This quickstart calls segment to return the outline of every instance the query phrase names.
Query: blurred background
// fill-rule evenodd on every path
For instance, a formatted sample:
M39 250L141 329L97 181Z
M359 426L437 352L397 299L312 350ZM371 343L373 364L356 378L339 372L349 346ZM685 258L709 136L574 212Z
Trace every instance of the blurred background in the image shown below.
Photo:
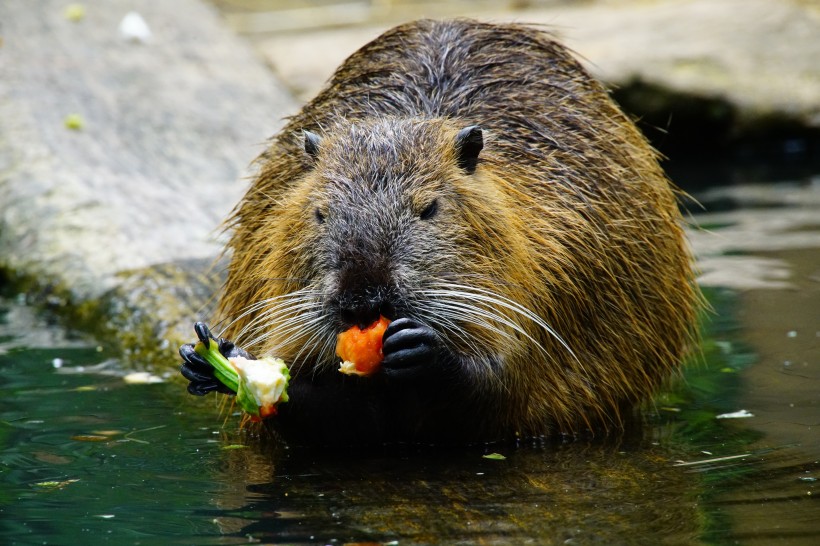
M86 2L2 0L0 12L0 400L0 542L11 544L76 543L85 536L112 544L233 544L253 542L304 544L687 544L816 545L820 540L817 522L820 472L820 3L815 0L370 0L174 0L90 0ZM286 118L317 93L345 57L392 26L419 17L463 17L544 25L578 54L660 151L671 179L691 196L682 204L709 309L704 316L702 348L680 378L643 410L640 431L609 441L562 438L451 450L418 446L310 451L292 449L240 426L240 415L215 400L188 397L176 373L178 344L191 340L193 320L207 320L224 266L215 261L225 241L219 227L250 182L253 159Z
M543 25L576 52L592 72L610 86L617 100L633 114L656 144L671 157L682 153L726 158L727 148L743 147L753 141L781 139L782 149L770 149L772 159L781 152L794 160L817 156L820 119L820 69L818 65L818 4L810 0L721 0L604 0L438 1L428 0L338 1L212 0L230 27L250 41L300 101L312 97L346 56L393 25L420 17L471 17L499 21L513 21ZM758 154L735 149L731 150L749 159Z

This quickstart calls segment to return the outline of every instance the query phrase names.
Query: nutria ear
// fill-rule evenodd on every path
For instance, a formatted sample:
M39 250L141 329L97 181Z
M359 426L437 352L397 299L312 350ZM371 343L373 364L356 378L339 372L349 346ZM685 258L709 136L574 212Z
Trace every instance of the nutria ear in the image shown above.
M306 153L315 159L318 154L321 142L321 137L307 130L303 130L304 142L304 148Z
M475 172L479 154L483 148L483 132L480 126L475 125L464 128L457 134L455 144L457 155L457 160L459 167L463 169L469 174Z

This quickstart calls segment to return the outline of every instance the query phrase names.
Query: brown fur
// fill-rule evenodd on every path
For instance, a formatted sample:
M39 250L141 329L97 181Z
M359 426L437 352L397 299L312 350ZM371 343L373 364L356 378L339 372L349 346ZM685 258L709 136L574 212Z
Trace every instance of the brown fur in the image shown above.
M368 283L392 287L403 311L438 331L465 370L464 377L425 399L424 388L415 389L412 403L406 389L397 392L399 408L380 408L376 390L387 388L375 378L341 384L351 394L337 411L359 396L389 417L399 439L454 437L483 440L621 427L624 408L646 399L679 364L691 338L698 297L675 196L653 152L637 129L567 51L540 31L517 25L492 25L469 21L420 21L395 28L356 52L340 67L324 90L292 119L259 160L260 172L232 218L232 260L221 304L221 315L233 321L224 334L258 355L273 352L291 362L296 381L336 381L332 345L340 326L333 313L328 244L344 246L345 236L362 247L351 254ZM459 169L453 144L457 131L475 123L485 130L485 145L473 174ZM485 312L485 321L429 310L438 296L430 288L463 285L473 295L457 301ZM513 310L479 299L485 293L495 294L539 316L558 336ZM309 393L301 405L294 394L292 413L315 411L318 417L298 422L301 427L317 427L333 408L309 406ZM349 215L350 233L327 234L315 215ZM302 129L324 137L316 162L303 150ZM441 209L434 223L417 220L418 211L436 197ZM264 304L243 316L249 306L276 297L302 308ZM311 290L309 295L286 298L297 290Z

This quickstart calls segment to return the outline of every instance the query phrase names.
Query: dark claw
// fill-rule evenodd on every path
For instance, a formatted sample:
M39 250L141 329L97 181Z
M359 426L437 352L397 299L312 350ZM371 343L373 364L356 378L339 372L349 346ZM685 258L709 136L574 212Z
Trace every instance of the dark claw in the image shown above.
M239 356L248 359L255 359L251 354L235 345L233 342L220 338L218 341L219 352L227 358Z
M438 344L438 336L432 329L413 323L402 322L397 328L392 329L388 328L385 333L383 351L386 353L393 353L410 349L423 348L435 348ZM408 319L398 319L403 321Z
M183 364L180 368L180 373L190 382L188 386L188 392L195 395L201 396L213 391L230 393L231 391L215 378L213 372L213 367L198 354L195 352L193 344L187 344L180 347L179 353L183 360Z
M200 342L204 344L208 347L209 339L216 339L212 334L206 324L202 322L195 322L194 329Z
M180 373L187 379L192 382L209 382L216 381L211 370L203 369L196 369L194 364L190 363L185 363L180 368Z
M183 344L179 350L179 354L185 363L198 365L201 366L210 367L210 364L205 360L196 352L194 348L194 344Z
M213 368L211 364L195 351L193 344L187 344L180 347L179 353L183 360L183 368L190 372L199 376L199 377L208 376L213 377Z
M198 396L203 396L214 391L226 394L236 394L216 380L211 382L190 382L187 389L190 394Z
M432 354L429 347L413 347L392 354L387 368L409 368L416 366L435 363L436 356Z
M202 396L214 391L229 394L236 394L214 377L214 367L204 358L195 351L195 344L185 344L178 349L183 362L179 372L189 381L188 392L193 395ZM242 356L246 358L253 358L250 354L239 348L232 342L220 338L217 342L220 353L227 357ZM200 343L209 344L211 339L217 340L204 322L198 322L193 326Z

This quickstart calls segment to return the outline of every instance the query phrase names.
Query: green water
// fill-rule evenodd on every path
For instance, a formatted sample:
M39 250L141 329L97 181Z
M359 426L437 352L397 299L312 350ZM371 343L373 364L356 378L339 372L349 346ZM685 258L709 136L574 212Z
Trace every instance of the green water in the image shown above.
M251 431L240 430L238 417L219 408L216 397L188 397L171 361L160 384L132 384L114 355L90 339L60 327L47 313L29 308L22 297L6 291L0 307L0 543L5 544L367 544L679 544L810 545L820 544L820 243L820 178L815 175L777 183L708 187L696 195L707 209L694 217L703 229L690 231L711 310L705 323L701 357L687 367L685 375L643 413L645 424L621 438L595 441L556 441L449 449L397 447L366 451L289 449Z
M3 544L243 544L251 542L286 544L510 544L717 544L752 543L813 544L820 535L813 521L817 513L817 446L807 452L804 443L817 437L795 438L791 444L766 444L766 434L749 425L750 419L718 420L715 415L736 410L743 393L743 376L759 358L740 338L738 299L732 290L709 290L710 299L719 313L707 329L703 362L690 370L687 382L658 400L655 410L646 411L647 425L624 438L595 442L556 442L454 449L388 448L363 453L337 450L293 451L274 445L273 440L238 431L238 420L219 411L213 399L187 397L182 383L128 384L115 359L94 344L46 323L17 300L0 300L0 492L0 516ZM775 528L760 519L737 520L749 511L777 516ZM504 459L484 458L495 451Z
M114 362L92 344L88 346L81 340L67 340L61 335L48 336L54 328L35 325L41 335L34 342L56 346L43 348L19 347L6 326L0 339L0 484L0 521L3 544L70 544L108 542L118 544L182 544L201 543L197 536L218 536L210 514L215 508L211 502L220 489L220 467L224 458L224 437L219 424L207 411L193 412L176 384L128 385ZM6 301L0 305L0 313L7 322L9 311L20 306Z

